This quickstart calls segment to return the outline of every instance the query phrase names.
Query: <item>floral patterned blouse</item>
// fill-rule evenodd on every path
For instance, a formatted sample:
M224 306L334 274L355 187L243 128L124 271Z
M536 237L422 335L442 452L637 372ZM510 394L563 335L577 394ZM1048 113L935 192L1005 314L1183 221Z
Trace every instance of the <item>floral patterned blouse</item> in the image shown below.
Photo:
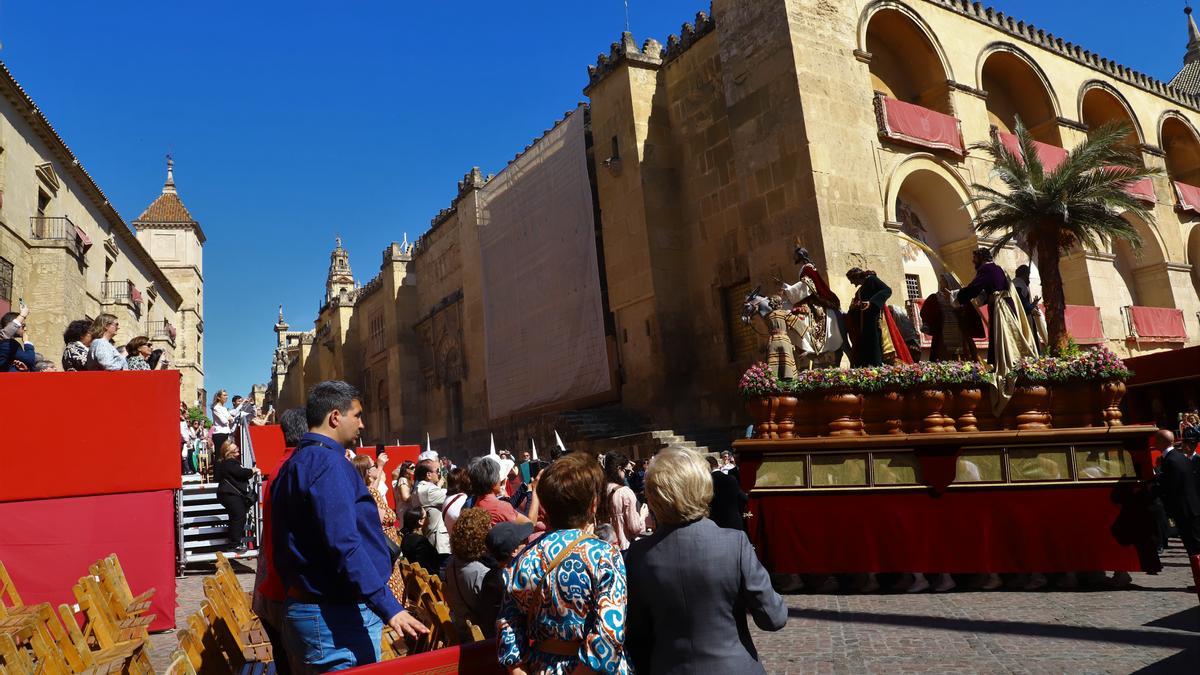
M139 355L129 356L127 360L127 370L150 370L150 367L146 359Z
M564 548L585 535L580 529L556 530L543 536L518 556L504 572L505 591L497 621L497 647L500 664L509 668L525 664L527 672L561 675L572 672L580 663L600 673L630 673L624 652L627 594L625 565L618 548L591 536L569 553L553 572L553 579L545 584L546 569ZM537 643L545 638L581 643L577 655L565 656L539 651Z
M74 341L66 345L62 357L62 366L64 371L82 371L86 369L89 353L89 348L79 341Z

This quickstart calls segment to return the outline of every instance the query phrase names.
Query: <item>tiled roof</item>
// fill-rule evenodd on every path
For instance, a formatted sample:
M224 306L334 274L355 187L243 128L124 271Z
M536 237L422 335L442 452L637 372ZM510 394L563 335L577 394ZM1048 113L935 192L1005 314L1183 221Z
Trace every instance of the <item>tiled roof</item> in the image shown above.
M1193 61L1185 64L1183 68L1170 81L1169 86L1183 92L1190 94L1200 94L1200 61Z
M148 223L186 223L191 224L196 222L182 202L177 193L162 193L154 202L153 201L134 222L135 224Z

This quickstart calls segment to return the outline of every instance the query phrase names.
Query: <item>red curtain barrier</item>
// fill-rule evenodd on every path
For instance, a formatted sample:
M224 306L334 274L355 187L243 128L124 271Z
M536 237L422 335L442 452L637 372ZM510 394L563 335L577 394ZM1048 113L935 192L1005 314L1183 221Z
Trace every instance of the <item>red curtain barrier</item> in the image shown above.
M63 498L0 503L0 556L26 604L49 602L56 608L60 603L75 604L72 588L93 563L113 553L117 554L134 594L156 588L151 611L157 614L151 630L164 630L176 627L174 497L170 489L150 492ZM43 464L50 459L43 453ZM32 380L42 375L28 375Z
M1153 527L1142 502L1146 497L1129 483L1116 486L1041 486L950 490L936 497L929 492L867 492L761 495L751 498L754 517L750 519L763 561L776 573L926 572L1057 572L1091 570L1142 570L1136 545Z
M0 410L6 411L5 438L0 447L0 502L55 497L133 492L180 488L181 439L179 426L180 372L169 371L0 374Z
M388 456L388 461L384 468L389 485L392 485L392 472L405 461L416 462L419 455L422 450L421 446L415 445L405 445L401 446L383 446ZM363 454L374 458L376 454L376 446L368 446L356 449L356 454ZM389 504L394 510L398 510L395 500L395 489L389 489L387 497ZM403 515L400 510L397 517L402 519Z
M380 675L391 673L410 675L448 675L454 673L468 673L472 675L501 675L507 671L499 665L494 638L483 641L417 654L354 669L365 675Z
M932 149L946 150L961 156L965 154L959 120L953 116L878 94L876 99L877 119L882 134L889 139Z
M1131 306L1129 310L1132 323L1138 340L1147 341L1176 342L1186 342L1186 332L1182 310L1170 308Z
M248 427L256 465L265 475L270 475L275 472L282 459L285 449L282 431L280 425L264 425Z

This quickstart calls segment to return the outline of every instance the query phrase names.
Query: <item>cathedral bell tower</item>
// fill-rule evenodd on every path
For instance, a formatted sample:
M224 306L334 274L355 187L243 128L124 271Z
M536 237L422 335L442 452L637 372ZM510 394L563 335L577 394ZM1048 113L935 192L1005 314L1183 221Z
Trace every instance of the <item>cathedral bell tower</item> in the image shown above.
M348 293L354 290L354 280L348 258L348 252L343 248L340 236L335 239L336 245L330 255L330 265L327 277L325 302L328 303L339 297L343 292Z

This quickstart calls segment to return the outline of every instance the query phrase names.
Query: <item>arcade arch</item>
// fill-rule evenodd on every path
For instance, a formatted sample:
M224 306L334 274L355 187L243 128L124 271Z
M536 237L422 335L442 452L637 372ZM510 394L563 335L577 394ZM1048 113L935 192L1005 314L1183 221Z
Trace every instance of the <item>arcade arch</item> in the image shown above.
M1108 123L1122 123L1130 129L1123 143L1131 150L1136 150L1143 141L1139 125L1128 104L1116 91L1103 83L1094 81L1083 86L1080 101L1080 120L1089 128L1089 135Z
M1160 146L1165 154L1165 161L1168 175L1172 180L1193 185L1200 186L1200 140L1191 124L1176 113L1167 113L1162 119L1160 126Z
M987 92L986 106L991 124L1003 132L1013 133L1018 116L1030 131L1035 140L1062 148L1062 142L1057 123L1059 115L1053 92L1044 75L1029 57L1012 45L1003 44L991 47L983 53L979 74L980 88Z
M942 51L934 36L912 10L898 2L879 2L864 13L866 24L862 43L864 49L872 55L869 65L873 88L892 98L917 105L952 116L948 83L952 78Z

